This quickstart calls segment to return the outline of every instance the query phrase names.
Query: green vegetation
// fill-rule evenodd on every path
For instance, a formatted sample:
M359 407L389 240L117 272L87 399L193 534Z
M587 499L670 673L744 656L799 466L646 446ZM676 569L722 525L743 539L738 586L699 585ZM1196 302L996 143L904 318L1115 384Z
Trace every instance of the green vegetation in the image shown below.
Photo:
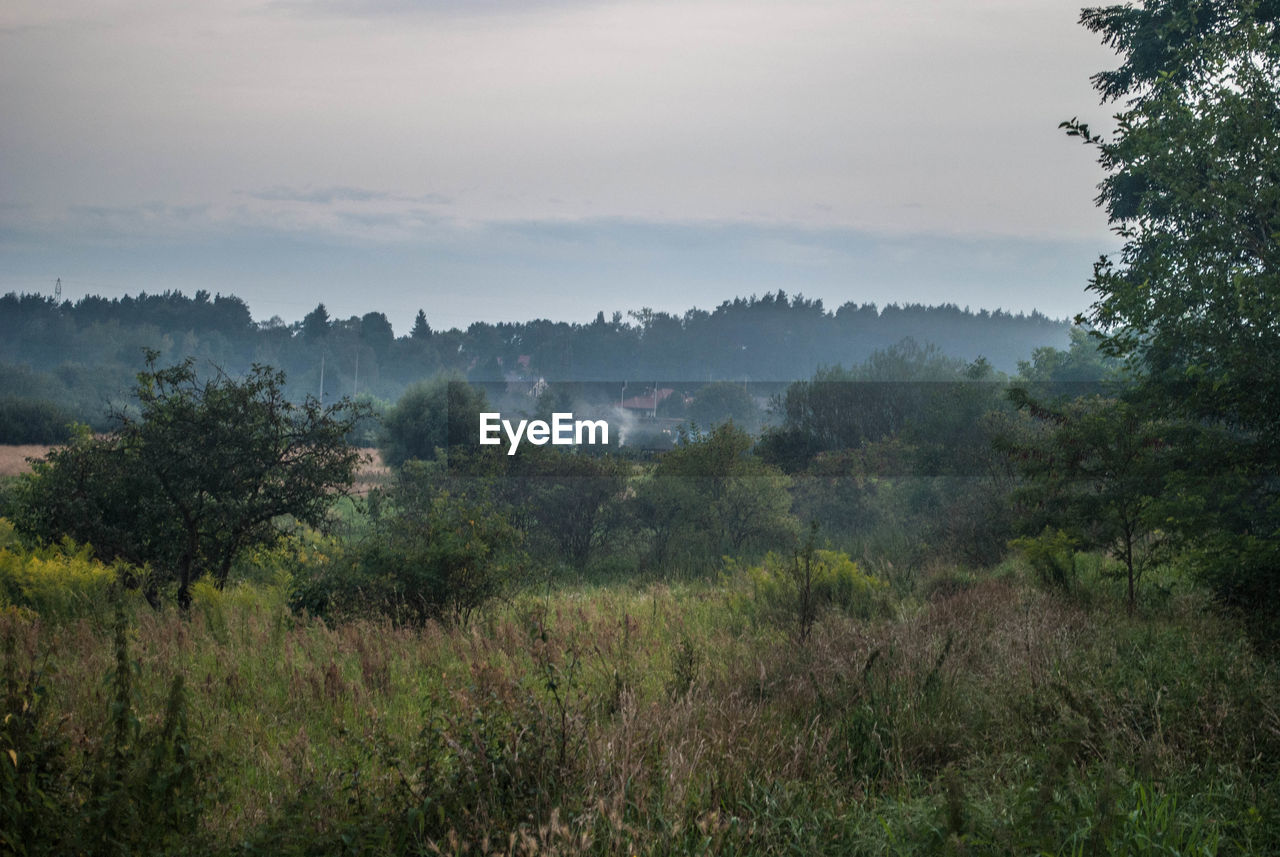
M404 341L377 312L343 324L319 306L294 329L258 330L284 352L327 360L351 347L369 371L404 361L503 382L484 391L449 373L412 385L379 423L370 408L287 399L284 373L263 367L200 381L190 359L160 370L153 351L106 437L83 428L0 494L0 714L0 844L22 854L805 854L1212 855L1280 853L1280 580L1276 239L1280 47L1272 5L1156 0L1085 12L1083 22L1124 54L1122 68L1095 78L1104 97L1127 99L1112 142L1070 122L1110 171L1101 198L1127 245L1095 269L1096 305L1065 351L1037 347L1010 378L984 359L959 360L909 339L822 366L808 379L775 388L770 422L757 430L758 389L712 380L757 343L769 328L792 350L884 315L775 295L677 319L651 310L558 331L550 322L433 333L423 313ZM493 394L524 416L562 412L580 402L608 408L657 444L590 450L479 447L477 416ZM711 368L696 386L533 383L522 372L616 360L657 380L692 360ZM207 296L140 301L150 315L179 306L231 331L248 320L241 303ZM358 456L350 442L377 432L390 469L344 500ZM83 309L5 302L70 323Z
M361 617L329 624L288 609L289 582L197 587L191 616L134 605L124 644L110 616L37 620L31 612L0 610L10 717L1 736L8 817L39 788L57 811L20 815L27 854L98 848L97 808L112 806L111 849L160 852L310 854L505 853L909 854L958 853L1258 854L1280 848L1279 757L1280 675L1230 623L1212 617L1185 584L1129 617L1108 578L1083 573L1071 598L1039 587L1029 569L1013 564L943 592L924 578L900 599L843 555L816 550L813 557L817 610L803 646L796 646L794 559L777 556L712 582L566 587L515 594L463 624L414 626ZM172 790L143 776L158 764Z
M98 438L82 430L71 444L55 450L19 480L13 503L16 526L21 533L47 544L67 537L89 545L105 560L123 560L143 570L132 578L156 606L163 586L176 583L176 600L184 610L190 603L190 585L206 573L223 586L236 559L245 549L271 543L281 535L276 520L284 516L315 526L322 524L338 490L349 488L360 456L345 439L362 412L345 401L326 408L312 398L297 406L284 399L282 373L257 366L241 381L221 374L199 380L189 360L171 368L155 368L155 353L138 377L136 414L121 410L115 416L116 430Z
M439 451L475 446L480 413L487 408L484 392L469 386L460 375L441 375L428 382L412 384L384 418L380 446L384 462L392 467L398 467L408 460L434 460Z
M1089 287L1098 297L1088 314L1108 352L1125 360L1135 382L1128 395L1146 419L1175 423L1161 438L1167 449L1159 493L1169 502L1163 525L1176 537L1223 604L1248 612L1260 638L1279 639L1280 493L1275 477L1280 461L1280 371L1273 356L1280 350L1280 181L1280 44L1275 3L1210 0L1161 0L1138 6L1086 10L1082 22L1121 52L1121 67L1094 77L1102 97L1123 103L1114 138L1105 141L1080 122L1063 123L1096 150L1107 174L1099 200L1125 244L1117 259L1100 259Z
M1035 348L1065 346L1069 324L1043 316L967 310L954 306L848 304L829 310L821 302L782 292L726 300L709 311L692 308L681 315L643 310L583 324L538 319L519 323L474 323L466 329L434 330L423 312L412 328L396 336L383 312L334 319L322 304L301 320L254 320L240 297L197 292L193 297L177 292L132 295L114 299L90 296L73 303L33 294L0 294L0 443L44 443L73 419L100 431L111 426L102 416L103 397L125 389L144 364L145 349L157 350L164 366L193 357L200 368L215 364L234 376L248 372L256 361L286 372L291 400L312 394L326 403L341 395L396 401L415 383L443 372L477 383L547 380L552 383L598 382L611 388L603 398L618 402L623 383L656 380L692 396L710 380L773 381L807 377L823 364L855 364L909 336L969 361L982 355L1006 372ZM744 413L741 400L694 417L705 425Z

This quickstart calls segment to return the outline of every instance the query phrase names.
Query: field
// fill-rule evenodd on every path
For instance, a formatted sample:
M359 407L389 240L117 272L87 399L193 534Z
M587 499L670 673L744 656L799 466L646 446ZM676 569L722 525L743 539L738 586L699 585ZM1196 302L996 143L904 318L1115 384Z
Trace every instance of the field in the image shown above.
M202 584L190 619L130 603L124 662L136 658L132 694L142 736L168 729L165 700L174 676L185 677L189 744L200 784L198 820L188 836L164 847L201 853L748 854L1261 854L1280 849L1280 679L1231 624L1207 615L1197 594L1173 590L1135 617L1125 616L1111 582L1093 578L1071 599L1042 590L1012 563L985 575L938 568L867 619L825 612L802 644L789 620L741 573L706 582L555 586L515 595L485 610L466 627L396 627L375 619L329 624L289 610L285 576L219 592ZM8 677L43 671L48 696L9 700L17 709L35 701L72 755L99 759L110 741L113 663L112 612L106 599L84 597L36 615L13 607L0 614Z
M26 445L0 445L0 479L24 473L30 470L29 458L43 458L53 447L46 445L28 444ZM364 462L358 472L355 487L356 493L365 493L374 485L378 484L385 479L389 471L382 463L378 451L373 448L366 448L361 450Z
M44 457L51 447L45 445L30 444L26 445L0 445L0 478L14 476L29 471L30 466L26 459Z

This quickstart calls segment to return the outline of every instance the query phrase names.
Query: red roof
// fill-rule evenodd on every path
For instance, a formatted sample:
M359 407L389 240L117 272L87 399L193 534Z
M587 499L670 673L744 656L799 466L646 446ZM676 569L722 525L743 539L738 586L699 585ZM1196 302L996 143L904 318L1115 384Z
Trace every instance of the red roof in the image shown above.
M675 392L672 388L661 388L656 391L656 403L654 392L647 395L631 397L622 401L621 407L626 409L645 410L653 410L657 404L665 400Z

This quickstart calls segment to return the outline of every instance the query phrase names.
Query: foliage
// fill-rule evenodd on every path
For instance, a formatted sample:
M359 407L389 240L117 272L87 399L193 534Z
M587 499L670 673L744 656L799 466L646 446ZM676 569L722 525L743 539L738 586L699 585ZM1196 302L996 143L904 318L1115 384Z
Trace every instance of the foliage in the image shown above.
M440 375L430 381L419 382L411 386L386 415L380 447L384 462L394 468L410 460L435 460L438 450L447 451L462 447L476 447L478 438L479 414L487 408L484 391L469 385L459 375Z
M1047 527L1037 536L1023 536L1010 541L1010 547L1021 553L1043 584L1065 592L1070 590L1074 584L1076 575L1076 539L1061 529L1053 530Z
M749 566L745 572L751 586L751 602L738 604L740 608L756 618L791 630L802 644L809 639L814 623L830 610L859 620L885 616L892 613L887 596L887 583L865 572L844 552L816 548L810 542L789 557L770 552L760 563ZM734 563L730 563L729 575L739 573Z
M28 549L15 545L0 545L0 608L11 606L31 609L46 619L82 617L87 615L102 617L108 594L125 570L108 566L94 559L88 546L78 548L69 542L57 545Z
M0 444L50 444L66 442L71 434L71 425L75 420L71 413L64 408L52 402L42 400L38 401L8 396L0 399Z
M922 347L908 338L886 350L874 353L863 365L848 370L839 365L819 369L810 380L793 382L775 406L783 424L767 433L762 444L770 454L770 459L793 470L819 451L858 447L864 443L882 441L900 433L907 425L940 406L936 397L946 386L937 382L961 380L961 363L946 357L935 346Z
M1029 360L1019 361L1019 378L1023 383L1034 386L1039 397L1051 399L1063 394L1069 396L1093 392L1105 382L1118 380L1123 372L1123 363L1100 348L1100 340L1084 327L1077 326L1070 329L1070 346L1066 351L1047 346L1035 349Z
M11 629L4 637L3 718L0 722L0 846L8 853L22 855L52 853L49 840L64 822L61 806L70 787L71 773L65 759L67 741L50 724L48 692L45 682L50 671L47 664L20 670L17 661L17 639Z
M205 756L196 747L188 722L187 694L181 674L173 678L162 714L145 722L138 712L138 667L129 657L127 619L117 593L113 668L108 674L105 689L110 698L107 716L98 724L96 741L74 747L51 718L49 682L54 673L47 662L20 667L16 626L7 628L4 657L3 719L0 729L0 841L7 853L23 855L82 853L104 855L195 853L190 843L202 815L208 782Z
M894 549L892 561L916 565L930 558L987 565L1000 560L1013 529L1008 496L1017 475L991 443L1018 419L1002 395L1005 381L983 360L964 367L906 343L899 349L855 370L834 369L789 386L781 403L784 425L766 431L759 445L761 457L786 469L793 479L796 512L803 519L820 524L843 547L860 553L870 544L896 540L905 550Z
M630 472L630 464L614 456L591 456L580 453L566 453L547 447L533 447L516 455L504 485L506 496L517 508L516 516L527 522L524 526L530 550L540 549L547 561L562 560L580 570L617 534L621 524L621 505Z
M194 831L153 851L248 855L485 853L516 854L883 854L1274 853L1280 845L1280 802L1274 792L1280 746L1273 727L1280 700L1276 671L1232 625L1183 595L1134 616L1049 594L1015 579L939 567L937 573L966 574L967 585L896 603L888 587L872 591L895 610L871 622L825 607L803 647L794 645L796 618L752 623L749 580L537 588L499 601L468 626L399 626L380 617L314 621L286 612L272 585L203 595L221 598L219 619L143 611L131 632L130 693L143 738L161 733L172 675L182 672L200 754L217 760L217 783L195 765L203 812ZM0 639L13 630L19 688L50 652L58 668L37 676L43 707L41 734L63 747L63 777L43 780L65 830L84 830L62 807L84 805L92 778L72 774L109 755L114 727L104 714L118 690L100 679L115 672L113 646L80 623L44 623L0 610ZM792 557L784 555L774 569L787 579Z
M688 411L689 418L698 425L711 427L730 421L749 432L758 431L762 415L759 408L747 388L740 384L720 380L706 385L697 390Z
M797 524L790 511L789 480L780 471L749 454L752 438L730 422L702 435L685 434L680 445L662 456L647 477L636 484L634 503L636 517L652 536L652 560L659 568L674 562L706 571L724 555L755 551L793 541Z
M330 331L331 321L327 310L323 303L319 303L313 310L304 317L301 323L301 334L309 342L317 342L326 339Z
M465 625L474 611L507 588L520 566L520 532L512 524L508 513L473 479L451 479L441 463L410 461L401 469L396 485L370 496L372 522L367 534L339 555L295 581L294 606L315 614L332 616L382 614L398 622L420 624L430 619Z
M193 834L203 808L199 759L192 744L187 715L187 696L182 675L176 675L171 682L163 716L156 728L148 730L136 714L135 664L129 659L126 614L118 598L114 642L115 666L108 680L112 694L109 719L109 735L92 765L87 786L88 798L82 810L85 836L93 853L126 855L151 852L169 853Z
M553 382L605 381L614 389L596 401L616 401L623 379L699 379L680 391L690 395L709 380L806 378L820 365L860 360L909 336L932 342L949 354L974 359L979 348L997 367L1009 371L1036 346L1066 345L1066 324L1035 313L971 312L956 306L846 305L828 310L819 301L778 293L727 300L710 311L692 310L683 314L649 313L646 323L629 323L624 312L586 324L538 320L516 323L477 323L464 329L432 329L426 317L387 343L385 324L377 311L343 318L311 313L304 320L254 319L239 297L168 292L107 298L95 296L60 303L41 295L0 294L0 390L28 402L50 401L97 430L109 427L100 421L103 395L113 398L143 366L142 348L156 348L167 365L190 357L224 367L231 375L247 372L255 360L287 371L290 399L340 390L396 401L410 384L441 371L502 379L513 372L530 384L542 376Z
M360 456L345 438L363 411L345 400L327 408L312 399L294 405L283 397L283 373L258 365L241 381L220 373L201 381L189 361L169 368L155 369L153 353L137 384L138 414L117 412L117 430L101 439L82 432L71 445L52 451L19 486L15 523L22 532L47 542L66 536L91 545L100 558L148 566L155 572L142 580L147 597L156 604L160 579L176 581L179 606L189 606L191 583L207 572L222 586L237 556L250 546L271 543L280 535L274 521L285 514L310 525L321 525L338 492L350 486Z
M1127 401L1094 397L1080 397L1059 408L1050 408L1028 399L1024 390L1014 389L1010 396L1044 423L1044 431L1029 442L1003 444L1027 479L1016 494L1023 510L1023 526L1031 531L1054 527L1068 534L1071 541L1087 549L1104 548L1125 566L1128 610L1135 608L1140 578L1166 553L1167 539L1161 529L1166 519L1165 507L1160 501L1168 458L1163 449L1168 428L1143 418L1141 411ZM1056 583L1066 584L1065 578L1051 572Z
M106 561L121 561L141 569L151 563L157 568L175 568L182 540L179 521L156 496L157 488L136 453L131 451L120 436L94 436L81 425L68 445L52 449L42 460L34 461L32 473L18 477L10 502L10 512L17 532L51 545L68 538L91 548L97 557ZM147 575L140 581L153 598L158 597L159 577Z
M1275 3L1214 0L1153 0L1140 6L1087 9L1081 21L1122 54L1120 68L1095 76L1095 85L1106 100L1126 100L1113 138L1106 141L1077 120L1063 125L1096 149L1107 175L1098 198L1125 244L1116 260L1100 258L1089 287L1098 296L1088 314L1108 351L1129 361L1140 373L1141 402L1154 415L1189 421L1191 428L1178 439L1178 456L1185 464L1173 474L1181 503L1170 524L1193 550L1222 602L1273 617L1280 599L1274 571L1280 558L1280 497L1273 477L1280 458L1280 376L1274 356L1280 349L1280 143L1280 44ZM1195 462L1206 455L1226 467L1205 480Z

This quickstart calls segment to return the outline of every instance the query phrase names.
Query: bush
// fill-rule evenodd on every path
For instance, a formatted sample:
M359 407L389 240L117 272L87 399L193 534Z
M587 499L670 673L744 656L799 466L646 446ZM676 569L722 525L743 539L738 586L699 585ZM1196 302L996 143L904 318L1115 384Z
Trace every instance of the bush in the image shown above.
M891 611L886 582L866 573L844 552L812 548L808 546L788 559L770 551L761 564L747 568L746 573L751 585L750 604L739 605L756 618L784 627L796 627L798 639L805 640L814 622L825 612L832 611L856 618L867 619L887 614Z
M505 589L523 560L518 551L521 535L498 504L489 499L474 480L448 480L439 464L409 461L395 489L371 495L371 523L368 534L332 560L315 568L300 567L291 602L294 608L325 616L385 615L400 623L418 624L431 619L464 624L475 610Z
M469 385L458 375L441 375L430 381L423 381L410 386L396 404L385 414L379 447L384 461L390 468L397 468L409 460L434 460L438 450L475 447L478 442L479 414L487 408L484 391Z
M1046 527L1039 536L1015 538L1009 542L1010 548L1019 551L1032 568L1043 585L1066 593L1073 588L1076 578L1075 545L1077 541L1064 531Z
M116 411L117 428L107 437L93 437L82 426L71 444L53 450L21 478L13 507L15 527L24 535L48 543L67 537L92 545L99 558L149 566L155 572L144 591L152 605L159 607L158 581L173 580L180 608L190 606L190 585L208 573L222 586L238 556L254 546L274 544L282 534L273 522L286 516L318 527L338 497L350 487L361 456L344 438L365 410L344 399L327 407L311 397L298 405L285 398L283 373L257 364L240 380L218 372L211 378L198 378L192 358L170 368L156 368L157 352L151 351L135 388L138 412Z
M651 535L651 565L664 571L683 566L693 572L714 571L723 555L758 555L768 548L794 543L797 522L791 511L790 480L776 468L751 455L752 437L729 422L705 434L682 433L681 445L663 455L648 477L637 482L632 506L637 520Z
M5 544L4 530L12 531L7 522L0 518L0 583L0 606L13 606L31 609L46 618L67 618L88 615L100 615L106 604L109 590L121 577L124 567L107 565L94 559L88 546L79 547L68 541L53 546L28 550L15 543Z

